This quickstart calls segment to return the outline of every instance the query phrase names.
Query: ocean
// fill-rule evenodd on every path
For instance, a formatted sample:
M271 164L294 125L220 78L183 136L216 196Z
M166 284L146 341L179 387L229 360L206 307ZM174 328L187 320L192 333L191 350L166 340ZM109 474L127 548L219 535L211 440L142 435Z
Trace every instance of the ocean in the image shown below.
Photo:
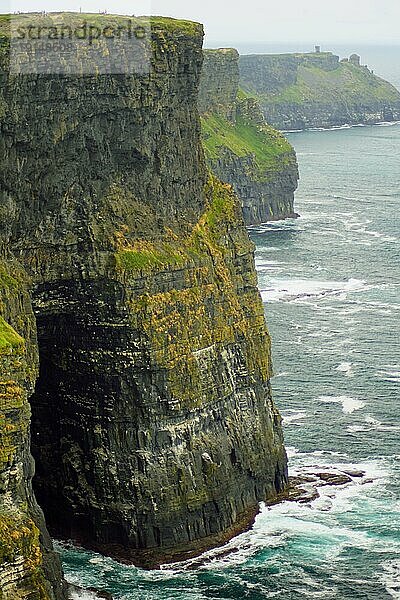
M287 600L317 599L330 600L400 600L400 224L400 125L380 126L288 134L298 154L301 176L296 205L301 218L252 228L260 287L273 343L274 369L273 387L275 400L282 413L291 475L326 471L361 470L366 474L343 486L322 486L319 499L303 504L285 502L272 508L263 505L254 527L222 548L203 555L201 563L191 561L152 572L117 564L110 559L58 543L68 581L109 591L118 600L218 600L283 598ZM90 594L78 594L76 598L91 598Z

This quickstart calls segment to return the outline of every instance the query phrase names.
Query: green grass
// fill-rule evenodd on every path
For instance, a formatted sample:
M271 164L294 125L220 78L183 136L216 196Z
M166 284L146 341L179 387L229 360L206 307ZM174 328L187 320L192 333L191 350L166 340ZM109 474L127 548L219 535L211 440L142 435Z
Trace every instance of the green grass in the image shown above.
M286 162L292 155L293 151L291 146L284 136L267 125L260 128L247 122L240 118L234 124L228 121L221 116L214 114L202 117L203 144L205 149L206 157L211 160L219 159L222 147L227 148L238 157L244 157L253 155L260 172L275 170L282 167L282 161Z
M234 224L237 219L237 207L233 198L231 188L223 184L214 177L212 175L207 184L207 188L206 195L210 198L210 202L204 214L204 229L210 236L214 240L220 236L222 224L229 225Z
M254 98L254 95L250 93L247 92L241 88L239 88L237 95L237 97L238 101L242 101L247 99L250 98Z
M21 349L24 344L24 339L0 316L0 354L7 353L11 350L16 348Z
M275 94L264 94L258 97L262 104L286 103L297 104L308 103L329 104L346 101L352 103L359 103L377 101L400 102L400 93L394 86L371 73L366 69L355 66L350 63L340 63L337 69L327 71L312 65L303 65L299 66L297 79L296 83Z
M11 275L10 276L9 270L5 268L4 263L3 265L0 260L0 289L8 287L6 288L18 289L20 286L18 280Z
M174 248L172 244L167 243L163 243L158 247L153 244L145 242L135 243L132 248L121 249L116 255L117 267L125 271L147 271L156 268L162 268L178 266L184 264L187 258L178 248Z
M46 27L53 25L79 26L84 21L95 26L104 27L109 27L126 26L130 21L133 27L138 26L145 26L149 23L153 29L158 29L175 34L182 34L190 36L201 35L203 31L202 24L189 21L157 16L147 17L136 17L120 15L91 13L62 12L52 12L43 16L39 13L25 13L17 15L4 14L0 14L0 35L9 37L9 25L10 21L17 22L22 26L32 25Z
M201 35L203 32L203 26L199 23L186 20L181 20L158 16L151 16L151 24L152 28L160 28L168 31L174 33L182 33L186 35L191 36Z
M6 262L0 259L0 295L3 290L12 289L10 290L19 291L25 288L27 284L27 276L18 264L14 261Z
M115 254L117 270L127 273L161 271L183 267L191 261L196 260L204 261L205 256L209 257L207 248L217 246L224 230L240 222L241 212L236 196L233 194L231 186L222 183L211 174L205 187L206 209L188 236L181 238L169 231L161 241L153 242L142 240L138 240L130 244L123 237L119 237L118 249Z

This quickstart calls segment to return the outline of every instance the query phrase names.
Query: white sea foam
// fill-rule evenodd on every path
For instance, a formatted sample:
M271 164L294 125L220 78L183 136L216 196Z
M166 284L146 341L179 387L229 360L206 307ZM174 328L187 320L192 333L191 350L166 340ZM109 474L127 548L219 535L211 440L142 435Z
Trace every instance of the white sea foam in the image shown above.
M70 600L99 600L100 597L98 596L93 592L85 590L73 590L69 592L69 596Z
M264 260L260 258L256 258L256 269L260 276L264 273L270 274L271 273L278 273L282 268L282 263L277 261L269 260Z
M197 562L189 561L165 568L184 570L195 565L202 569L226 568L245 563L260 550L268 548L284 548L289 540L307 540L307 552L310 560L324 560L327 564L339 559L343 550L349 547L380 553L400 553L400 543L396 543L389 548L384 539L380 541L370 536L368 532L352 528L339 522L338 516L356 509L357 501L367 499L372 490L379 490L388 474L380 463L339 463L329 469L332 473L349 470L363 470L365 477L354 479L352 483L341 486L324 486L318 489L321 497L305 505L293 502L284 502L272 507L261 504L261 511L252 530L239 536L221 548L204 554ZM319 469L328 469L324 461L319 461L317 465L307 468L292 469L292 474L305 475ZM379 499L378 491L374 491L375 496ZM308 454L308 459L312 462L312 456ZM302 453L295 452L297 457Z
M374 127L391 127L395 126L400 125L400 121L384 121L371 124L357 123L359 124L347 124L323 128L323 127L308 128L305 130L293 129L295 130L284 130L283 132L288 134L295 133L304 133L304 131L323 132L346 130L355 128Z
M321 127L309 128L309 131L325 131L323 132L335 131L351 129L355 125L347 124L343 124L345 125L326 127L328 128Z
M350 426L346 429L351 433L361 433L375 431L383 432L387 432L400 431L400 426L395 424L387 423L383 423L370 415L365 417L365 425L358 424Z
M308 337L317 338L321 338L328 339L335 338L339 335L341 335L337 332L330 332L326 330L318 330L320 331L313 332L308 334Z
M385 233L375 231L366 229L366 225L362 227L357 229L352 229L352 232L355 233L369 236L384 242L397 243L399 239L393 236L389 236Z
M294 447L290 446L286 446L286 452L289 460L298 454L299 454L300 450Z
M347 427L347 431L350 433L359 433L367 431L368 431L372 430L362 425L352 425Z
M321 396L316 400L325 403L342 404L342 409L345 414L351 414L365 407L365 403L363 401L347 396Z
M335 199L349 201L355 202L356 201L360 201L361 199L360 197L356 197L332 194L332 197ZM339 212L335 214L337 215L335 216L342 216L346 217L346 219L355 215L355 213L351 212ZM351 228L351 221L347 220L343 223L346 229ZM369 220L368 223L370 222Z
M264 302L300 300L313 297L320 298L325 296L342 294L343 293L364 291L369 288L364 281L352 278L347 281L331 281L300 279L290 279L286 280L276 279L271 279L271 287L261 292Z
M348 231L352 231L356 228L365 228L370 224L372 223L372 220L368 219L363 219L362 221L356 220L348 220L343 222L344 228ZM343 199L350 200L356 200L356 198L347 198L343 197Z
M263 251L268 253L275 252L280 252L281 254L281 248L272 246L263 246ZM264 230L262 230L258 233L264 233Z
M164 566L159 571L143 572L133 567L118 565L118 575L127 583L131 581L134 586L138 579L152 583L175 580L180 580L185 572L186 585L190 585L191 572L196 578L196 572L220 570L221 577L224 570L229 569L229 578L235 577L235 566L245 564L261 551L275 548L280 555L285 552L285 546L293 541L304 544L307 560L326 565L342 560L342 552L351 547L378 553L380 557L386 553L400 553L400 545L396 542L389 547L387 543L369 535L367 530L362 531L340 522L340 516L357 510L357 503L369 501L370 493L380 501L379 488L387 474L381 462L356 464L343 462L341 453L326 451L316 451L312 453L301 453L298 449L292 448L293 454L297 467L292 469L293 473L305 474L328 469L332 472L351 470L361 470L366 473L365 477L357 478L345 486L326 486L319 488L320 498L306 505L285 502L273 507L261 506L261 510L252 529L240 535L223 546L205 553L199 558ZM312 574L305 572L298 584L305 589L307 597L327 598L327 584ZM117 565L109 559L93 555L89 562L100 569L107 564ZM261 582L250 582L252 589L267 599L270 590ZM96 594L85 592L73 596L73 600L96 600ZM388 578L392 571L385 571L386 582L392 591L396 588ZM78 585L85 585L85 580L91 580L90 570L82 581L72 581ZM310 466L300 467L301 461ZM193 598L199 598L204 596L194 594ZM67 575L70 581L76 578Z
M396 600L400 600L400 560L393 560L383 565L383 569L380 578L390 596Z
M391 371L380 371L376 374L379 378L392 383L400 383L400 371L398 370L395 370Z
M299 423L299 421L300 421L307 417L307 413L304 411L298 411L289 409L285 411L282 411L283 421L284 425L288 426L289 425L297 425L299 426L303 424Z
M352 377L354 376L353 369L353 364L349 362L341 362L336 369L336 371L343 373L346 377Z
M256 259L256 264L257 268L260 268L273 266L273 267L277 266L282 265L282 263L277 261L266 260Z
M364 241L360 241L354 240L352 243L355 245L369 247L370 247L374 244L372 242Z
M375 124L376 126L385 127L390 127L400 125L400 121L392 121L388 122L384 121L385 122L379 122Z
M286 377L290 375L290 372L280 372L282 373L278 373L273 376L274 379L279 378Z

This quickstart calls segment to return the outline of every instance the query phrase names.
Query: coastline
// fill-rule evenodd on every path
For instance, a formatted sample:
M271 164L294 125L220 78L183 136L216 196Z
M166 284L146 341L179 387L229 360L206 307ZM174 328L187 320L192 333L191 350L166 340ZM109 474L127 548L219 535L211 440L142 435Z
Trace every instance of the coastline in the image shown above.
M382 121L374 123L345 124L341 125L334 126L326 128L321 127L315 128L296 129L290 130L282 130L282 134L302 133L310 131L316 131L320 132L325 131L329 132L330 131L344 130L363 127L373 127L377 126L386 127L396 126L400 125L400 120L394 121Z

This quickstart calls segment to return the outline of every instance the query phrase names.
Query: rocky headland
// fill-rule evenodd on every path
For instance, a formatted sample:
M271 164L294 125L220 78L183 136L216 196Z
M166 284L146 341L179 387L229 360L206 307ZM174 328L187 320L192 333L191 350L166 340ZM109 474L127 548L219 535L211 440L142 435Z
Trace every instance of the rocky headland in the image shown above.
M208 165L218 177L232 185L242 203L244 218L247 226L269 221L298 217L294 208L294 195L299 177L295 151L284 136L267 124L257 100L244 94L239 87L239 53L234 49L204 50L204 62L202 72L199 99L199 107L202 119L203 143Z
M254 263L254 248L246 231L241 206L231 187L207 172L197 105L201 69L203 30L200 24L161 18L151 19L151 67L148 73L107 75L12 74L8 67L10 35L7 17L0 20L0 443L0 599L62 600L65 596L60 563L53 551L41 508L50 533L147 568L194 554L224 541L251 523L261 500L272 499L285 490L288 479L280 416L271 398L271 349ZM80 14L38 16L42 23L79 22ZM96 24L108 25L120 17L89 15ZM111 60L104 45L101 60ZM76 55L77 64L87 58Z
M282 130L301 130L311 128L327 128L336 126L388 122L400 120L400 92L392 85L374 74L367 66L363 66L359 56L353 55L348 59L342 59L330 52L316 52L305 54L246 55L240 57L240 85L246 94L258 99L266 119L272 126Z

